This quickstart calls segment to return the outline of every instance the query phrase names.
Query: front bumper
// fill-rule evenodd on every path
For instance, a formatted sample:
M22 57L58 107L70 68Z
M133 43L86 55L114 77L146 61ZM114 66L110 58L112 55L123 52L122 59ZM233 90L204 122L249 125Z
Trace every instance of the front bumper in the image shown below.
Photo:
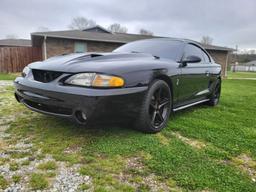
M49 83L43 83L33 80L21 77L17 77L14 82L16 99L27 107L34 111L46 114L74 119L80 123L84 123L79 119L78 115L83 113L85 118L87 119L94 115L113 114L111 113L120 114L131 115L138 111L141 105L142 100L147 88L146 86L142 87L129 88L107 89L98 89L79 87L61 85L57 80Z

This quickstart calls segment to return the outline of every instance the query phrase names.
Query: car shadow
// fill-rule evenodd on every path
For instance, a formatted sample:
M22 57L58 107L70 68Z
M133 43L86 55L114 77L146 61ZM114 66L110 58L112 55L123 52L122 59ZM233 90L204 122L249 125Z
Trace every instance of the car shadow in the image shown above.
M33 126L34 129L40 129L40 127L45 126L45 129L52 130L56 135L63 130L70 132L73 136L77 135L78 136L85 135L83 136L91 135L89 136L110 135L121 135L128 134L126 135L141 134L145 134L135 129L135 119L119 116L121 117L99 117L91 121L85 125L81 125L74 121L63 118L54 117L40 114L31 116L30 122L32 126L34 123L32 122L40 122ZM178 118L182 118L183 116L187 116L192 113L193 113L199 109L209 108L207 105L202 104L196 106L173 113L172 112L170 116L169 121L174 121Z
M135 131L139 132L135 127L135 119L131 118L123 117L117 117L113 118L107 117L98 117L98 118L91 121L88 124L84 125L80 125L75 122L71 121L68 122L70 123L78 129L86 130L91 131L96 131L96 130L100 131L104 131L111 132L115 127L115 133L117 129L121 132L124 131ZM181 116L186 116L197 111L199 110L197 109L206 109L210 107L205 104L198 104L200 105L193 106L189 108L174 112L170 114L169 121L174 121L178 118L183 117Z
M89 134L93 136L99 135L110 134L116 134L118 135L124 133L132 132L136 132L141 133L135 129L134 126L134 120L125 118L126 117L121 117L117 118L117 117L113 118L105 117L100 117L92 120L86 124L84 125L78 124L75 120L71 120L63 118L54 117L42 115L43 116L39 117L43 119L43 121L47 121L47 119L54 123L53 124L53 125L57 124L59 126L54 126L52 127L53 129L58 127L62 125L64 125L66 129L68 129L72 130L73 134L79 133L77 134L82 135L80 134L85 135Z

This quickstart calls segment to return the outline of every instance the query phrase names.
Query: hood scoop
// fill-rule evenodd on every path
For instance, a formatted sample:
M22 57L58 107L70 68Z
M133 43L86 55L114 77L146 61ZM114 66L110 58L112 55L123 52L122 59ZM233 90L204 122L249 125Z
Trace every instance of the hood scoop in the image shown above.
M66 62L70 63L84 61L88 61L92 59L93 58L104 56L103 54L92 53L88 54L78 57L72 59Z
M102 54L90 54L91 59L92 58L96 57L103 56Z

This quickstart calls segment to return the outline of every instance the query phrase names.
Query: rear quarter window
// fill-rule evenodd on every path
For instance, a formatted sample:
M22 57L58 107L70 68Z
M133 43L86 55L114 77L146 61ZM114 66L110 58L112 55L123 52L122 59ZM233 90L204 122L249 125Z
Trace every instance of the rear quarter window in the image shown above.
M202 50L202 52L204 59L206 63L211 63L211 59L210 59L209 55Z

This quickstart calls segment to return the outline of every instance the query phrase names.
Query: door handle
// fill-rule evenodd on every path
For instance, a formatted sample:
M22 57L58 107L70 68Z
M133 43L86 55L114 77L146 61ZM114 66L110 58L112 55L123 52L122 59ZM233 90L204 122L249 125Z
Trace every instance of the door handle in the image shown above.
M208 76L210 75L210 72L209 71L205 71L205 75Z

